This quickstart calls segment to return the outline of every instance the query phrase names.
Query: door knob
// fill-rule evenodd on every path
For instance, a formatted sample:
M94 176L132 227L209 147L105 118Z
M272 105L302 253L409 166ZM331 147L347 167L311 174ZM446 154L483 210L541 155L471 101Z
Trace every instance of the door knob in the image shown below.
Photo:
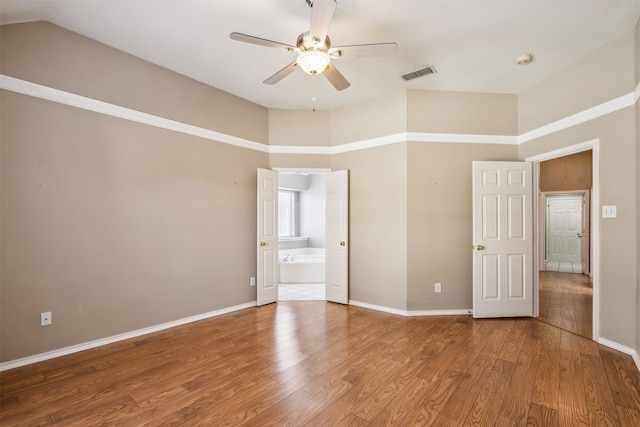
M265 246L268 244L266 242L262 241L260 242L260 246Z
M478 250L483 250L486 248L482 245L477 245L475 249Z
M577 233L577 237L580 238L584 237L583 236L582 233Z
M345 246L346 244L346 242L345 241L341 241L340 244L341 246Z

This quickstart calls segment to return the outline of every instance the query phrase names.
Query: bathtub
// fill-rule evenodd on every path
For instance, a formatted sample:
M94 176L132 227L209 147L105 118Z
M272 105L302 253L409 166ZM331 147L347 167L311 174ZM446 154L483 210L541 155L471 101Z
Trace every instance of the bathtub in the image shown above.
M287 284L292 283L325 283L325 249L321 248L301 248L297 249L279 250L279 282Z

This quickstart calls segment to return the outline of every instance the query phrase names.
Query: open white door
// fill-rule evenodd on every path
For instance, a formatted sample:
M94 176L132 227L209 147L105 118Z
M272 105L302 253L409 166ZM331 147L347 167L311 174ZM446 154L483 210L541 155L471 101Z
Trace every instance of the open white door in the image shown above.
M264 169L258 169L257 198L257 306L276 302L278 297L278 197L278 172Z
M495 162L473 161L473 168L473 313L473 317L516 317L533 315L533 283L532 186L532 164L527 162Z
M326 300L344 304L348 304L348 175L348 170L327 173L326 180Z

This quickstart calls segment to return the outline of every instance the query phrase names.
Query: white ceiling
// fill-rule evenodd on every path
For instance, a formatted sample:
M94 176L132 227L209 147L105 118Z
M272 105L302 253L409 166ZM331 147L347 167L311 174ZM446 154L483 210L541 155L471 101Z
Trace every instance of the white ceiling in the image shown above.
M472 1L442 0L337 0L337 6L329 31L333 46L397 41L399 50L393 57L340 59L332 61L352 86L338 93L322 76L315 78L316 109L332 109L362 101L405 88L414 89L501 93L519 93L538 83L589 53L633 29L640 15L640 0L530 0ZM4 0L0 0L0 24L46 20L146 60L269 108L294 109L312 109L313 78L298 70L274 86L263 85L262 81L296 59L295 54L231 40L229 34L235 31L295 46L297 36L309 29L310 10L304 0ZM400 76L428 65L434 66L438 73L407 82ZM535 60L527 66L514 65L514 57L526 52L533 53Z

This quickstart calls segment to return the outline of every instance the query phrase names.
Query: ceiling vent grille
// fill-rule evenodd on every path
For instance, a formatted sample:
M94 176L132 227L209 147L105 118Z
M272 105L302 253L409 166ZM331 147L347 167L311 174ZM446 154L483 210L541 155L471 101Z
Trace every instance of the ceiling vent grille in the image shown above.
M410 73L409 73L402 76L403 79L407 81L420 77L435 73L437 72L434 67L430 66L427 67Z

